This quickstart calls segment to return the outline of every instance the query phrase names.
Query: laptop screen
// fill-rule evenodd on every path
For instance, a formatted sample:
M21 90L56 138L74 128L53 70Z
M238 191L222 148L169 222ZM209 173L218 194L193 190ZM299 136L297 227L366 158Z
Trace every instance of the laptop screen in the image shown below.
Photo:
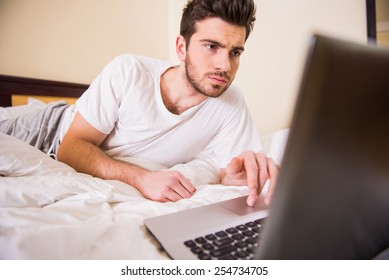
M311 49L307 60L284 158L262 240L262 244L256 257L263 259L367 259L374 258L389 246L389 51L316 35L313 39Z

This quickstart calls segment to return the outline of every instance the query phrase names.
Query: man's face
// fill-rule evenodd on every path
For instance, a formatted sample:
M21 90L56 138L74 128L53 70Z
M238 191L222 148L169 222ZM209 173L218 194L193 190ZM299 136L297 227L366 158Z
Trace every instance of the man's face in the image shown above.
M233 80L239 67L240 57L244 50L245 36L245 27L230 24L218 18L210 18L196 23L196 31L191 38L189 46L187 49L185 61L186 77L189 84L198 92L208 97L219 97L229 86Z

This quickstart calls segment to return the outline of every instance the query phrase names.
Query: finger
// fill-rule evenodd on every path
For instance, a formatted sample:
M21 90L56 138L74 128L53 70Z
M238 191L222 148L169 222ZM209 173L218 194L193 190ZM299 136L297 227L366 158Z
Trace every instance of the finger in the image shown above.
M178 194L178 193L173 190L170 190L172 191L166 193L165 195L165 199L166 197L167 201L176 202L184 198L182 197Z
M256 157L254 153L247 153L244 159L244 166L246 171L248 190L249 188L249 196L247 200L247 204L250 206L253 206L255 202L258 198L258 187L259 171L257 162Z
M259 185L258 194L261 193L262 190L266 182L269 178L268 169L268 158L263 154L256 154L256 158L259 169Z
M175 192L172 186L173 185L166 185L161 189L159 194L153 198L150 199L160 202L178 201L178 200L182 198Z
M279 171L279 169L272 159L270 159L269 162L268 166L268 170L270 177L270 183L267 194L266 194L264 202L269 205L271 201L276 184L277 179Z
M182 198L189 198L191 195L195 190L195 188L190 180L180 173L178 172L176 175L176 180L177 180L172 187L173 190Z
M254 206L255 202L257 201L259 196L257 190L251 189L253 190L249 190L249 194L247 200L247 205L251 207Z
M186 189L189 194L193 194L191 193L195 192L196 188L195 187L189 179L182 175L181 175L180 179L178 180L180 180L180 184Z
M253 153L249 153L245 155L243 164L246 171L247 181L248 187L256 190L258 187L258 182L259 170L255 154Z
M157 198L145 197L153 201L161 202L165 203L163 202L167 202L171 201L166 197L165 196Z
M226 172L228 175L232 175L240 173L242 170L243 165L243 161L242 159L238 157L233 157L235 158L232 158L229 164L228 164L226 168Z
M180 185L175 186L174 191L182 198L189 198L191 196L192 192L189 192L184 186L180 184Z

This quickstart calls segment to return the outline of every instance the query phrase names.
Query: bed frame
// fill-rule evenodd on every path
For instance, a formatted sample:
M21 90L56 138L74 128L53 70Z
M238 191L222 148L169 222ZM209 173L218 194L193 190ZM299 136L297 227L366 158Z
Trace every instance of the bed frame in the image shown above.
M0 75L0 107L6 107L16 105L11 103L14 96L45 96L59 98L77 98L81 96L83 92L87 89L89 85L83 84L65 82L46 80L42 79L28 78L5 75Z

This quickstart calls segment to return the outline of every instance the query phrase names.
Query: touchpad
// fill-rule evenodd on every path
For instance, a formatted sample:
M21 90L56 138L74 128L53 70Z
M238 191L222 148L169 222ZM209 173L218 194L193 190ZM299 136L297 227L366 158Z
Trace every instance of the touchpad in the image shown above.
M252 207L248 206L246 200L247 202L247 196L243 196L245 197L240 197L229 201L222 204L222 207L238 215L242 216L250 214L256 212L260 211L267 210L268 206L264 203L263 197L260 197Z

